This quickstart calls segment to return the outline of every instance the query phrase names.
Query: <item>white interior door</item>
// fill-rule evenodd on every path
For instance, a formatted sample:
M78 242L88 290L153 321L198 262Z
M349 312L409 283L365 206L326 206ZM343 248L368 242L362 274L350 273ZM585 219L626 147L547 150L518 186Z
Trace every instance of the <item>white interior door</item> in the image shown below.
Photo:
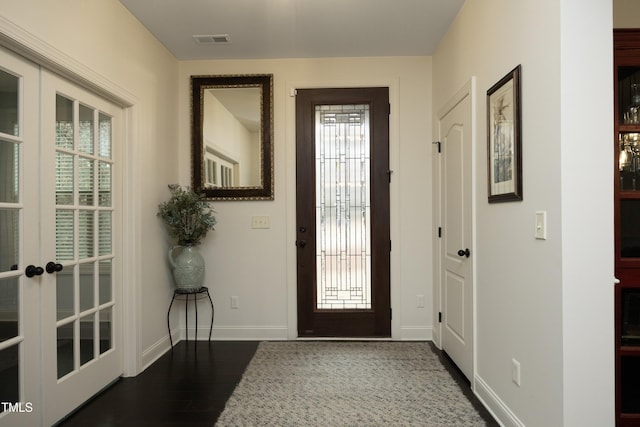
M472 118L470 92L457 98L438 120L441 145L441 181L442 191L441 210L442 231L441 254L441 277L442 347L469 380L473 379L473 264L472 195Z
M119 376L123 372L120 313L121 287L120 246L120 192L118 151L121 129L121 109L43 70L19 57L0 49L0 425L17 426L52 425Z
M92 94L43 70L42 75L42 140L41 149L42 197L41 230L43 263L59 264L63 269L44 278L42 289L42 331L44 419L46 425L58 420L122 374L122 365L120 298L121 292L119 247L116 230L120 230L118 164L118 145L121 123L119 108Z

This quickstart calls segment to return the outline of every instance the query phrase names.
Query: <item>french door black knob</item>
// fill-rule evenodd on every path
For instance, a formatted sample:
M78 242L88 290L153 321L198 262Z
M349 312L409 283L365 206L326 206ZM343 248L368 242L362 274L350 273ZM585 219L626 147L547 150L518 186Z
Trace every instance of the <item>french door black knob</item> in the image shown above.
M45 270L41 267L37 267L33 265L30 265L26 267L25 272L26 276L30 278L35 276L38 275L38 276L43 274Z
M460 249L457 253L460 257L464 256L468 258L470 255L470 251L467 247L465 250Z
M45 268L46 268L47 273L51 274L52 273L62 271L63 267L61 264L50 261L51 262L48 262Z

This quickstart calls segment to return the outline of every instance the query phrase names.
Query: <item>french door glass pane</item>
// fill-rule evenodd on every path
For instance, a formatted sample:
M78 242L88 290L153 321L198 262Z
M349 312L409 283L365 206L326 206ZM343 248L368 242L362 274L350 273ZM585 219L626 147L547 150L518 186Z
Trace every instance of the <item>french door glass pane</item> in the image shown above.
M0 351L0 365L3 369L0 369L0 402L10 402L14 403L20 401L19 372L20 368L19 363L19 345L14 345ZM0 412L4 412L4 405L0 405Z
M94 150L94 110L91 109L83 105L79 105L79 139L78 149L80 152L93 154Z
M100 211L99 214L98 228L99 242L99 255L101 256L110 254L112 249L111 242L112 235L111 230L112 226L111 217L112 213L109 211Z
M6 271L17 270L19 263L19 244L20 240L19 213L19 209L0 209L0 272Z
M74 300L74 278L73 267L68 267L60 272L56 272L56 304L57 312L56 319L59 320L64 319L75 314Z
M79 259L85 259L94 256L94 211L85 211L83 210L79 212Z
M15 143L1 140L0 141L0 202L9 203L18 203L19 181L19 145Z
M0 132L8 135L19 136L19 117L18 113L19 99L19 78L16 76L0 70L0 85L2 96L2 112L0 115Z
M14 278L0 279L0 318L3 320L0 323L0 342L2 342L15 337L18 336L19 330L19 300L20 296L18 291L19 281L17 277Z
M94 203L94 162L90 159L79 157L78 160L78 170L79 200L79 204L85 206L92 206Z
M370 193L369 105L322 105L316 107L316 229L317 309L371 309L371 283Z
M71 210L56 209L56 258L59 262L73 260L74 258L74 212Z
M111 301L112 299L112 263L110 259L100 261L99 266L99 304L101 305Z
M74 203L73 193L74 185L74 160L73 155L56 151L56 204L61 205L73 205Z
M80 319L80 364L82 365L94 359L94 343L95 339L94 324L94 319L95 315L93 312L92 314L85 316Z
M94 275L93 262L88 264L80 264L79 268L80 272L80 312L90 309L94 307Z
M105 352L112 348L112 307L107 308L99 311L100 325L100 354Z
M73 371L75 366L74 359L74 322L73 322L57 327L57 378L59 379Z
M108 116L102 113L99 113L99 131L98 156L109 159L111 158L112 131L112 126L111 117Z
M104 162L99 162L98 167L98 176L99 198L99 206L104 207L110 207L112 203L111 184L111 164Z
M74 115L73 108L74 104L72 100L66 98L60 95L56 95L56 146L60 148L69 149L73 149L74 145Z

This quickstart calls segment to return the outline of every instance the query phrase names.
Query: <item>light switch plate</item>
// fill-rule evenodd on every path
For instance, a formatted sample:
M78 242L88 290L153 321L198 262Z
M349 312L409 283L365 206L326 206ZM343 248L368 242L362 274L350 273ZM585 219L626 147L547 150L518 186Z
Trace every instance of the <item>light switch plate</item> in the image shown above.
M253 216L252 219L252 228L257 229L269 229L270 227L270 220L269 216Z
M547 211L537 211L535 214L535 239L546 240L547 238Z

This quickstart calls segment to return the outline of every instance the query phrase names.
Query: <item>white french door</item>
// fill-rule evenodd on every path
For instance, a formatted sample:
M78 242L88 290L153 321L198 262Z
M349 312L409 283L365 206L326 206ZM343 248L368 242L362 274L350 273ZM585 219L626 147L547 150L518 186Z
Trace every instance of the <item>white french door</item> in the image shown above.
M35 175L25 172L25 161L33 162L39 155L39 84L39 72L37 68L15 56L0 50L0 92L2 99L0 114L0 409L0 424L10 426L35 426L40 424L41 397L40 392L41 373L40 352L40 282L26 277L25 270L30 263L39 263L39 213L37 161L34 165Z
M118 177L118 152L121 129L121 110L105 100L19 58L0 50L0 68L5 74L1 90L10 85L10 98L16 100L12 107L0 112L0 202L0 287L0 314L5 325L14 325L0 340L0 376L4 365L10 367L10 377L0 377L0 398L0 425L52 425L120 375L122 371L120 296L121 290L118 231L120 227L120 183ZM16 116L13 135L1 123ZM2 301L3 291L13 291L14 302Z
M41 154L41 258L43 263L51 262L63 266L63 271L44 276L42 286L42 336L44 405L45 423L58 420L122 374L120 309L119 264L115 235L120 226L118 205L120 184L117 178L117 142L121 133L120 109L100 98L43 70L41 89L42 133ZM52 396L66 396L57 400Z

